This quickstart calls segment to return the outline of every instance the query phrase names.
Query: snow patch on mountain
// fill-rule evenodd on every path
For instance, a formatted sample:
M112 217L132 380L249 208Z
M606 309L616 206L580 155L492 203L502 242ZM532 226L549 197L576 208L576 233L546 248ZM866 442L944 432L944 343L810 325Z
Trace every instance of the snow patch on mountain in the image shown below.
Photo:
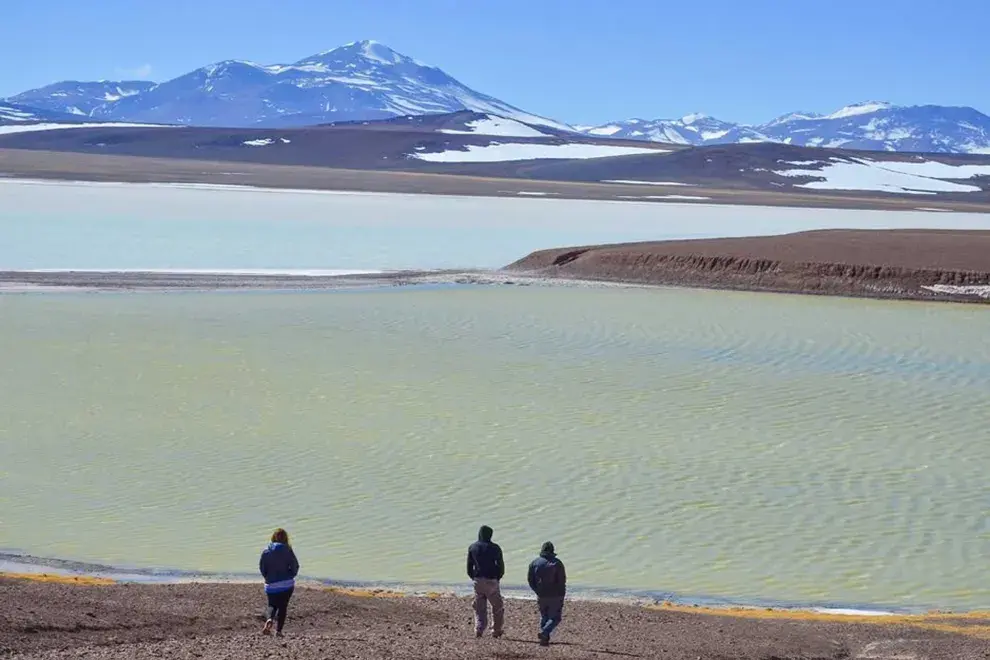
M841 119L866 114L871 114L891 108L891 104L884 102L876 102L872 101L852 105L844 107L824 117L824 119Z
M983 176L990 177L990 165L955 165L932 161L913 162L881 161L855 158L850 160L833 159L818 162L794 161L786 164L801 166L819 164L821 169L787 169L774 171L778 176L812 178L817 180L793 185L800 188L834 190L876 191L899 194L930 195L941 193L959 193L982 192L982 187L954 182L948 179L963 180Z
M170 126L136 123L114 122L90 123L46 123L15 124L0 125L0 135L55 130L60 130L90 128L167 128Z
M449 129L439 129L440 133L457 134L478 134L496 136L523 137L544 137L549 135L521 122L496 116L487 115L481 118L466 122L464 125L467 130Z
M292 141L286 138L260 138L241 142L244 146L257 147L269 146L277 143L288 144Z
M70 114L60 112L50 111L34 107L0 101L0 127L21 125L23 126L45 122L52 123L73 123L78 119Z
M607 137L615 134L622 130L622 126L614 124L599 127L595 127L582 131L590 135Z
M11 105L4 104L0 104L0 121L13 122L28 122L33 120L37 120L37 115L29 109Z
M409 156L429 162L448 163L479 162L492 162L555 159L585 159L653 153L662 153L666 150L661 149L579 143L550 144L530 143L492 143L488 145L466 145L466 150L448 150L440 152L425 153L419 152Z

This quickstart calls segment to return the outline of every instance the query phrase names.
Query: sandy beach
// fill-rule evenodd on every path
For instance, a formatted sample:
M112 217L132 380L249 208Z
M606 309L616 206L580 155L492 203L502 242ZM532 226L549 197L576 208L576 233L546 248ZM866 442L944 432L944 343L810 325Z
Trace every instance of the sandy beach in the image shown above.
M258 584L188 584L166 585L116 584L106 580L56 577L26 579L8 576L0 578L0 597L6 605L0 614L0 656L23 658L376 658L450 660L465 658L663 658L671 660L824 660L828 659L973 660L990 656L990 617L984 615L860 616L775 610L708 610L659 604L649 607L585 601L570 601L553 644L548 650L537 645L533 601L508 601L505 637L474 639L469 600L450 596L401 597L393 593L298 587L292 602L285 638L277 640L259 635L264 597Z

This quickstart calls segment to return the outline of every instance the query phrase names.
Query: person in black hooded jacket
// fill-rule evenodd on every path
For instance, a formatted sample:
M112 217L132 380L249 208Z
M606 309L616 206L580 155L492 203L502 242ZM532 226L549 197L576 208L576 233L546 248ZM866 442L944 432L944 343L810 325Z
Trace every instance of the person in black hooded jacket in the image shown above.
M530 587L536 594L539 611L541 616L538 637L541 645L545 646L550 644L550 636L561 620L564 601L566 593L566 572L563 562L556 556L553 542L547 541L542 546L540 554L529 566L527 579Z
M478 540L469 546L467 556L467 575L474 583L474 595L475 629L476 637L481 637L487 625L487 614L488 604L491 604L493 619L493 638L502 637L504 620L504 603L500 591L500 581L504 574L503 554L499 545L491 541L494 530L486 525L479 529Z

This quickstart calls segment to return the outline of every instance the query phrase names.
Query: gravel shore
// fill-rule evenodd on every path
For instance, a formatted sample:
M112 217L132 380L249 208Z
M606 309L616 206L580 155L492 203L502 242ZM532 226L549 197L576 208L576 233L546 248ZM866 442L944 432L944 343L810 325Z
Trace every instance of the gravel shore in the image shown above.
M990 231L915 229L869 230L831 229L772 236L665 241L555 248L537 251L506 267L505 271L521 275L657 285L891 299L990 303Z
M668 607L649 608L587 601L568 601L563 622L550 649L538 646L535 634L537 618L533 601L508 601L505 637L474 639L470 601L454 597L395 597L385 593L337 591L324 588L297 588L283 640L259 635L264 597L259 584L191 584L157 585L95 583L85 580L0 577L0 656L23 658L288 658L417 659L446 660L474 658L663 658L669 660L901 659L970 660L990 658L990 616L879 617L865 618L780 611L718 611Z

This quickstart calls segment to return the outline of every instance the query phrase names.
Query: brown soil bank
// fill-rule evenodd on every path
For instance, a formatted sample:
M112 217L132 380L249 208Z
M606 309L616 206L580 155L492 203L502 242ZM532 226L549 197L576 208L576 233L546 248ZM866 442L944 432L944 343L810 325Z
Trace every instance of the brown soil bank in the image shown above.
M79 585L0 578L0 656L23 658L324 658L457 659L480 658L662 658L670 660L902 659L963 660L990 658L990 616L883 617L883 623L864 623L837 616L793 615L756 610L743 617L739 612L703 613L670 608L651 609L602 603L572 602L565 607L565 618L549 650L536 645L534 603L515 600L508 602L506 634L501 640L473 637L470 605L465 599L360 597L319 589L296 589L284 640L260 636L262 593L259 585L188 584L184 585Z
M562 248L539 251L507 266L506 270L555 277L664 285L886 298L990 302L974 294L940 293L923 288L936 285L965 286L990 285L990 231L946 230L822 230L776 236L669 241Z

